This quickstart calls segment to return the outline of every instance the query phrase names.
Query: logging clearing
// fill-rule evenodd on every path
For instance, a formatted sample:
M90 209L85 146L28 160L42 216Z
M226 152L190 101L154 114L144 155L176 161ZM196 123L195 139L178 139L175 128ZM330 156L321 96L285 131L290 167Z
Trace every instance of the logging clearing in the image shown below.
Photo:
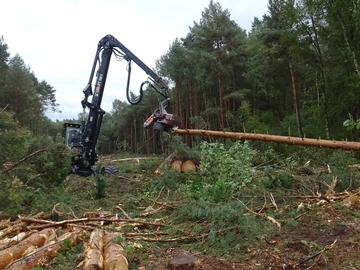
M231 270L235 269L256 270L260 268L287 269L359 269L359 228L360 190L359 186L360 166L351 151L335 151L321 144L312 145L323 149L301 148L301 155L278 159L273 155L268 158L260 151L254 156L255 164L247 160L249 149L241 148L245 144L235 141L228 146L239 145L232 153L228 148L216 148L205 155L206 159L197 159L195 155L185 156L183 152L175 150L166 156L132 157L106 156L99 159L101 164L112 164L120 169L118 174L102 178L98 176L85 178L72 175L67 177L59 193L56 188L49 188L49 193L39 197L35 191L30 198L48 210L34 215L25 205L20 215L0 218L0 269L91 269L145 270L176 269ZM245 138L236 134L234 138L225 132L198 131L193 135L222 137L245 140L253 136ZM101 183L105 186L104 197L100 199L93 196ZM207 163L212 169L210 174L200 168ZM243 150L245 155L236 155L237 160L230 159L230 153L239 154ZM7 171L5 175L10 175L20 164ZM242 182L242 173L246 173L247 184ZM284 137L285 143L293 138ZM21 185L20 189L27 189L27 185ZM348 146L345 150L356 149Z
M167 227L171 230L171 217L167 214L169 210L180 206L175 202L161 201L162 189L155 200L147 200L151 204L145 208L139 208L138 218L133 218L119 205L115 205L123 214L124 218L119 218L117 214L107 211L99 210L92 212L85 212L82 217L56 221L50 220L48 216L42 212L32 216L19 215L15 221L0 220L0 241L1 245L0 258L0 269L13 270L25 270L37 267L54 268L51 263L55 256L67 247L72 249L75 245L83 245L83 251L80 255L81 261L76 264L76 269L92 270L97 269L111 270L109 269L126 270L133 269L129 263L127 250L131 246L139 250L148 242L154 249L148 251L151 256L145 261L143 260L137 269L151 270L160 269L174 269L178 270L195 269L218 270L243 269L258 269L256 265L260 263L268 265L277 263L268 247L279 247L278 252L287 252L286 239L291 236L292 232L287 232L283 239L279 236L263 237L265 251L254 246L251 257L241 262L232 262L199 253L191 253L180 248L182 244L201 242L211 236L211 231L190 232L185 230L176 236L161 229ZM291 218L295 221L304 224L303 229L297 232L307 233L308 237L316 237L317 232L308 229L309 222L314 223L310 212L301 209L319 208L323 214L331 212L333 216L326 215L325 218L340 218L341 213L332 206L335 201L349 209L360 203L359 189L352 192L335 192L337 180L335 177L332 183L324 193L311 196L295 196L299 200L295 206L300 212ZM333 232L327 232L326 240L320 240L330 244L322 246L317 241L318 249L304 257L294 261L288 256L283 259L291 269L299 269L303 266L321 261L325 253L348 248L345 239L350 236L355 237L357 225L350 216L346 216L348 223L347 231ZM279 232L286 232L286 225L282 219L278 219L267 213L268 209L275 209L280 212L289 205L282 205L280 198L276 198L271 194L270 201L257 208L244 205L245 214L258 218L268 223ZM225 234L224 230L218 230L216 234ZM162 243L168 243L165 247L159 250ZM299 246L300 241L292 240ZM162 213L162 218L154 218ZM74 215L72 211L65 215ZM232 226L225 230L234 230ZM335 223L335 228L339 228ZM314 267L313 269L323 269Z

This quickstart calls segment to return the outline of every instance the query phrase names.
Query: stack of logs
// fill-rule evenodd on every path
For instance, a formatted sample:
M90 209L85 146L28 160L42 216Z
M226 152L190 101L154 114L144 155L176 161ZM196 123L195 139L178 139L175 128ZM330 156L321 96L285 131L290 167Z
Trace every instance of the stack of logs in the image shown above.
M44 266L49 264L62 247L70 245L73 246L78 244L83 241L88 231L84 226L72 224L71 222L59 223L48 221L50 223L39 225L31 225L36 220L42 221L38 217L44 214L42 212L34 217L21 217L16 221L4 220L0 222L0 269L19 270L31 269L38 266ZM125 252L122 246L115 241L119 234L112 232L106 232L102 229L93 229L90 235L90 240L84 244L84 259L78 266L85 270L96 269L106 269L128 270L128 263ZM86 220L91 218L82 218ZM40 229L33 229L36 227Z
M126 257L126 253L123 248L120 244L116 243L117 234L113 233L105 233L104 230L96 229L91 234L89 242L85 246L85 254L84 259L78 266L83 266L84 270L102 269L107 270L113 269L120 270L128 270L128 262Z
M79 229L69 230L58 237L56 234L55 229L51 228L47 228L40 231L28 231L20 233L11 238L6 238L1 240L2 247L7 247L0 251L0 269L10 269L12 270L29 269L48 263L55 255L61 247L63 242L67 239L73 246L83 239L85 230Z

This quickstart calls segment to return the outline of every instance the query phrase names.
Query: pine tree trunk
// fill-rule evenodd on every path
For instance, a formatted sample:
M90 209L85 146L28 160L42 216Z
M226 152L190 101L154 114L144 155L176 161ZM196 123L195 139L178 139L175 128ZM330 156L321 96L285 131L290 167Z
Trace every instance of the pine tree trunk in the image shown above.
M8 265L19 258L25 255L36 248L36 247L40 247L52 240L55 239L56 235L55 230L51 228L49 228L32 234L27 238L22 241L16 245L0 251L0 269L4 269Z
M207 130L189 129L175 129L172 133L178 134L185 135L183 134L192 135L196 135L214 137L218 137L229 138L237 140L250 140L271 142L288 144L306 146L337 149L350 150L360 150L360 142L344 141L339 141L319 139L303 138L298 137L282 136L273 135L265 134L247 133L235 132L228 132Z
M293 98L295 113L297 122L298 136L302 138L303 136L302 126L301 121L299 105L297 89L296 88L295 76L291 58L291 56L292 55L288 54L288 64L291 77L292 86Z

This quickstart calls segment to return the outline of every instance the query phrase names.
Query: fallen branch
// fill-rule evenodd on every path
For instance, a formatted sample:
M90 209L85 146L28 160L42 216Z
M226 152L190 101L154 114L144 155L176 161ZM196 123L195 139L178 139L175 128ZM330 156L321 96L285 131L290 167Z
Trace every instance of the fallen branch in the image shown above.
M30 231L27 231L25 232L21 232L14 236L10 238L1 239L0 242L0 250L2 250L10 246L17 244L21 241L26 238L31 234L34 232Z
M161 242L165 243L170 242L181 242L191 240L195 240L202 239L207 236L209 235L207 234L208 233L197 236L192 236L194 235L188 236L184 236L173 238L156 238L138 237L139 238L134 237L134 239L138 241L153 242Z
M0 112L1 113L6 110L9 105L8 103Z
M122 210L122 212L127 219L131 220L132 219L120 205L116 205L118 206L115 206L117 210L118 208L121 212Z
M46 151L46 149L40 149L36 151L23 158L18 161L14 163L9 164L9 166L3 170L2 169L2 173L6 173L10 171L23 162L39 153Z
M337 239L335 239L332 244L325 246L322 250L307 258L299 262L295 267L296 268L297 268L307 262L317 257L318 257L327 251L333 248L335 245L337 241ZM306 269L310 269L313 265L314 266L317 261L316 262Z
M158 226L162 227L165 226L164 224L156 223L141 221L134 219L128 220L130 219L120 219L98 218L83 218L67 220L63 220L58 222L49 221L45 220L23 217L19 216L23 222L40 223L44 225L31 225L26 227L30 230L37 229L42 229L52 227L63 227L68 224L73 223L81 223L99 221L103 221L111 223L118 222L132 223L136 223L141 225L154 226Z
M26 224L17 224L12 226L11 226L0 231L0 238L2 238L6 236L11 234L16 233L18 234L19 233L24 229L25 225Z
M127 158L119 159L111 160L110 163L116 162L129 161L133 161L135 163L139 163L140 160L153 159L155 158L153 157L137 157L133 158ZM157 157L156 158L157 160Z
M139 232L132 232L128 233L123 233L123 236L126 237L134 237L151 236L156 236L165 235L169 235L169 233L167 232L143 232L145 233Z
M247 211L255 215L255 216L259 216L265 218L267 220L268 220L273 223L280 229L282 225L281 224L280 222L279 222L274 218L263 213L256 212L250 209L240 200L236 198L234 198L238 201L244 206Z

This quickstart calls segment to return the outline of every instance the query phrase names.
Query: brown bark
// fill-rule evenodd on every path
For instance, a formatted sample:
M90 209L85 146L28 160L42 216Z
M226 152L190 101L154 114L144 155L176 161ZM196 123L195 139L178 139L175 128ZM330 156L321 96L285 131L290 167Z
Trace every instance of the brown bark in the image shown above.
M102 253L103 249L103 238L104 234L103 230L99 229L96 229L91 233L89 242L85 245L85 247L84 270L98 270L103 269L103 257Z
M27 238L20 242L18 245L10 247L1 251L0 252L0 269L4 269L4 268L15 260L27 254L36 248L42 246L46 243L55 239L56 235L54 229L45 229L41 231L34 233Z
M158 167L155 171L154 173L160 175L162 174L162 168L165 166L170 164L173 159L177 154L177 151L176 150L166 158Z
M56 254L61 247L64 240L70 239L71 245L75 245L84 238L85 232L84 230L77 230L73 232L68 232L62 235L56 239L52 241L22 258L14 262L5 269L12 270L24 270L31 269L37 266L48 263Z
M295 76L290 53L288 55L288 63L291 79L292 85L293 99L295 112L297 123L298 132L298 136L302 138L303 136L302 125L301 121L299 105L297 89L296 88Z
M220 125L223 130L224 127L224 116L223 99L223 84L222 75L219 71L218 74L218 79L219 95L219 99L220 117Z
M104 237L104 270L128 270L128 264L127 255L125 251L121 245L116 243L115 240L117 234L113 233L107 233Z
M217 137L230 138L236 140L250 140L272 142L288 144L306 146L347 150L360 150L360 142L348 141L341 141L318 139L304 138L285 136L281 136L265 134L248 133L234 132L228 132L207 130L187 129L177 129L172 132L176 134L199 135L204 136Z

